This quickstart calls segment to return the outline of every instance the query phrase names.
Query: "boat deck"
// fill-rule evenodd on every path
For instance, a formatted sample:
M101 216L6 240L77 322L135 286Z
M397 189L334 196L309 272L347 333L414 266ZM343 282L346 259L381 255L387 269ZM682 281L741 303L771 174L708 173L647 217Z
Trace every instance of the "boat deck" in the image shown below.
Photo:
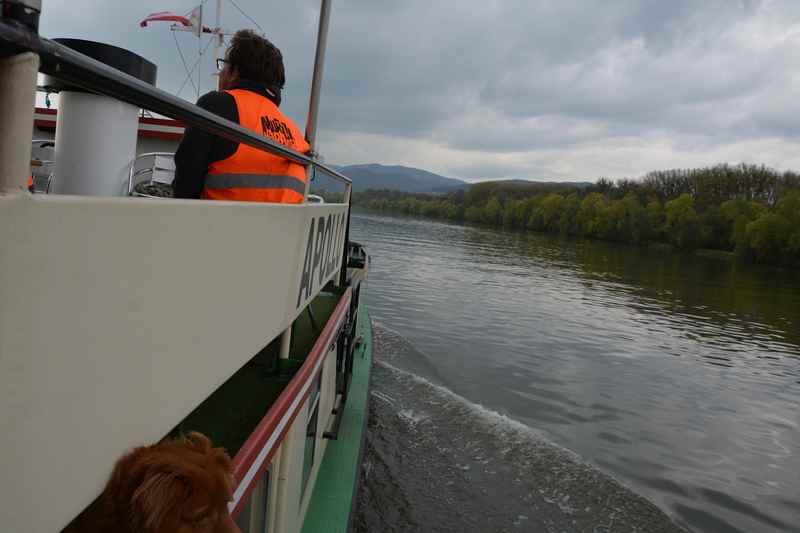
M280 338L276 339L249 361L195 409L177 426L170 433L167 437L176 437L192 431L198 431L208 436L216 446L224 447L232 458L236 454L300 367L337 304L340 294L322 292L311 304L313 319L305 311L294 322L289 359L279 360Z

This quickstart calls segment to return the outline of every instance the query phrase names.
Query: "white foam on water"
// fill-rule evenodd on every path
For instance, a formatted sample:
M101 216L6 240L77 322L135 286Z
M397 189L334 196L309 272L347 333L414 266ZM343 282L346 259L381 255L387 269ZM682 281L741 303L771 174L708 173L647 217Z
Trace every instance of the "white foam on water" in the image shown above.
M403 419L411 426L414 427L418 424L430 418L430 415L426 414L422 412L415 412L410 409L402 409L397 414Z
M469 400L445 387L434 383L425 378L399 368L385 361L379 361L375 363L403 378L425 387L442 400L455 404L459 407L464 408L470 413L493 429L505 436L512 434L529 442L534 445L548 446L568 455L573 461L584 462L576 453L559 445L546 437L544 433L506 415Z
M399 333L379 323L380 331L375 331L380 337L374 345L382 347L381 357L375 360L374 364L390 372L401 386L420 387L424 391L396 391L393 396L378 391L378 398L390 405L399 418L404 421L409 429L436 441L437 413L423 414L426 406L434 409L440 407L445 420L458 424L464 424L466 442L458 446L474 456L470 458L488 472L495 473L490 463L512 460L520 469L520 475L538 475L537 471L528 471L529 466L545 461L552 466L551 473L539 488L544 503L557 509L564 520L572 521L579 509L590 510L579 491L575 500L567 491L571 481L580 480L584 487L606 487L613 492L620 490L631 498L642 500L657 508L650 499L634 490L608 472L587 461L575 452L555 442L545 433L507 415L467 399L444 386L394 364L408 353L419 354L423 359L434 361L417 349ZM406 400L426 402L423 407L406 405ZM515 527L525 526L525 519L515 522ZM615 512L621 517L627 513L612 509L612 516ZM475 440L469 440L469 427L474 433ZM424 421L431 426L418 426ZM448 449L440 449L440 453L447 453ZM484 441L485 436L492 439L488 442ZM454 465L462 470L464 465ZM513 482L519 484L521 480L517 479Z
M538 489L544 502L558 509L565 520L570 520L581 508L588 512L590 508L577 501L563 488L562 484L572 479L582 479L586 486L602 484L619 489L635 498L647 502L657 509L656 505L647 497L638 493L610 474L588 462L576 453L548 439L544 433L506 415L471 401L444 387L384 361L375 361L377 365L391 372L398 380L424 387L433 398L422 398L432 405L439 405L445 409L456 408L469 417L474 417L483 427L475 430L484 435L492 435L498 445L493 451L504 457L515 449L534 454L544 453L554 465L557 476L549 480ZM477 454L474 459L485 468L488 462L479 442L466 441L464 448L472 448ZM400 411L397 415L403 419L417 423L421 416L417 411L396 406ZM623 510L610 508L612 514L621 517L626 514ZM525 519L518 519L516 526L522 525ZM608 525L602 525L598 531L604 531ZM402 404L402 398L398 395L397 403ZM455 465L463 470L465 465ZM521 469L526 466L522 460Z
M381 400L391 405L395 405L395 399L390 396L390 395L383 393L379 391L373 391L375 390L371 391L370 390L371 397L372 396Z

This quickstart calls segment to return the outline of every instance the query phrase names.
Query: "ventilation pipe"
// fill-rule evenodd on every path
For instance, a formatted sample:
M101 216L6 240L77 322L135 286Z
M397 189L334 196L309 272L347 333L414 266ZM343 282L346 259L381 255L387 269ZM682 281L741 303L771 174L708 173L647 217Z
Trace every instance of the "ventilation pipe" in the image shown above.
M58 194L101 196L122 196L127 194L128 169L135 156L137 139L139 108L112 98L87 92L78 87L63 83L51 77L47 77L44 84L50 90L60 92L56 126L55 147L55 175L51 191ZM157 68L154 64L127 50L107 44L77 39L54 39L60 43L149 84L155 85Z

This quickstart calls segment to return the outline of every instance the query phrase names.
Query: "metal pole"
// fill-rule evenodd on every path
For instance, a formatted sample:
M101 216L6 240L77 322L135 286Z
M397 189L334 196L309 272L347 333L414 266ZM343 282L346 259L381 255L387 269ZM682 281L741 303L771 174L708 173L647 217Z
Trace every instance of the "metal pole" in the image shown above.
M223 43L223 35L221 26L222 10L222 0L217 0L216 5L216 14L215 29L212 35L215 40L214 49L214 63L216 67L216 60L220 58L219 53Z
M203 54L202 45L202 31L198 36L198 65L196 95L196 100L199 100L200 96L201 79L202 71L202 58ZM201 25L202 23L202 17L201 19Z
M320 92L323 74L331 5L331 0L321 0L321 4L314 67L305 137L309 144L312 155L316 153L316 142L317 124ZM305 197L307 198L310 188L311 174L311 169L308 167L305 191Z
M351 206L348 202L346 223L344 245L343 244L341 267L338 287L346 287L347 283L347 270L349 255L349 239L351 220Z
M279 359L288 359L290 355L291 336L292 330L292 324L281 334L281 343L279 355Z
M27 52L0 59L0 134L0 192L17 192L27 190L27 179L30 173L31 141L39 60L38 54Z
M349 259L349 241L350 219L350 207L352 191L352 183L346 183L345 186L346 187L344 201L348 205L347 212L347 217L344 246L342 251L343 257L341 264L341 269L339 277L334 284L339 287L346 287L347 281L347 267Z

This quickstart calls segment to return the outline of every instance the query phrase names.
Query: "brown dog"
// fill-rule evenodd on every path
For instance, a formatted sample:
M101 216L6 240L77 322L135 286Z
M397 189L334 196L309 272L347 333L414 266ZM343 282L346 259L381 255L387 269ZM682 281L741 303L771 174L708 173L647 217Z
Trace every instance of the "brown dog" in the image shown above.
M227 505L231 498L233 487L231 459L222 448L213 448L209 439L200 433L193 432L183 439L165 442L132 450L118 461L101 496L75 519L62 533L241 533L229 515Z

